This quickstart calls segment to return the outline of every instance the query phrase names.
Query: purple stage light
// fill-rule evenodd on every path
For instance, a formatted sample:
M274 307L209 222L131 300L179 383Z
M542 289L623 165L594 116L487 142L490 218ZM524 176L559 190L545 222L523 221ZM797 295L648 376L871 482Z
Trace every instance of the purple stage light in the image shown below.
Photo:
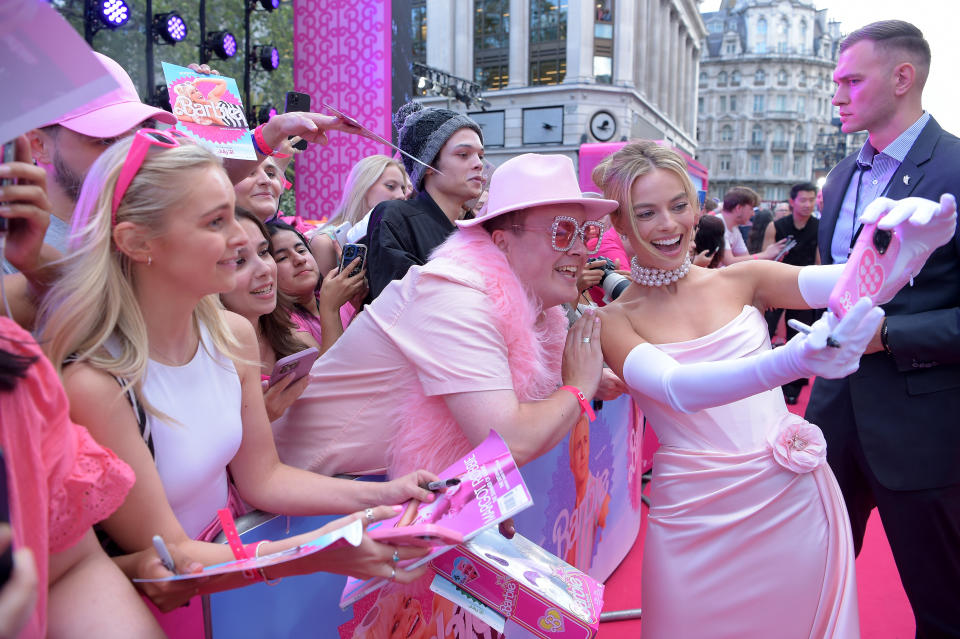
M267 11L272 11L278 8L280 4L280 0L260 0L260 4L263 9Z
M251 62L255 61L259 62L261 68L269 72L275 71L280 66L280 58L278 50L271 45L259 45L254 48L254 53L251 57Z
M233 34L226 30L207 32L207 37L204 43L204 50L215 54L221 59L226 59L234 56L237 52L238 47L236 39Z
M100 15L104 24L111 28L116 28L123 25L129 20L130 14L129 8L127 4L124 0L103 0L100 3Z
M181 16L176 12L168 12L154 15L152 26L155 40L158 35L165 43L173 45L185 39L188 31L187 25Z
M183 19L176 12L171 12L166 21L166 30L172 40L177 42L181 41L186 37L187 31L187 27Z
M237 48L237 43L235 38L230 32L225 32L222 37L221 44L224 55L227 58L232 57L236 54Z

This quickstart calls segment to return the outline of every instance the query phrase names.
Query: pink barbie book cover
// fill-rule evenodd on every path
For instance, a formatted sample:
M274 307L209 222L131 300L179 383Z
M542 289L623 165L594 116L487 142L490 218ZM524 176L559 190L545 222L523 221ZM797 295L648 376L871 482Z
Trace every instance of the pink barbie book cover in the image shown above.
M205 580L198 584L200 595L218 592L224 589L222 582L214 578L220 575L251 572L290 562L327 549L337 548L347 544L358 546L362 540L363 528L361 520L355 520L350 523L320 536L308 542L286 550L256 558L238 560L207 566L201 572L175 575L163 578L149 579L134 579L135 582L154 582L196 580Z
M603 585L519 534L508 540L496 530L485 530L470 541L431 561L431 566L437 574L455 584L498 614L526 629L532 636L562 639L590 639L597 634L603 602Z
M459 479L459 485L449 487L438 493L434 502L420 505L415 518L409 525L434 524L460 533L465 541L532 505L530 493L505 442L494 430L487 439L476 448L439 474L440 480ZM362 580L349 577L340 602L341 609L388 583L386 579ZM455 547L450 545L437 546L425 557L403 566L407 569L413 569ZM367 530L396 526L403 515L371 524Z
M167 85L172 112L179 119L175 128L221 157L248 160L257 160L237 83L233 78L217 75L208 75L195 72L187 68L163 62L162 66Z

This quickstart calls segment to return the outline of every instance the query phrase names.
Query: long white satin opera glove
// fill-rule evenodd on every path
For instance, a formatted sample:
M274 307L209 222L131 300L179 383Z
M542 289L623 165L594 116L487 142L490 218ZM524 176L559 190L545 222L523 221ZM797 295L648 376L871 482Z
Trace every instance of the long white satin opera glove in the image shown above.
M889 302L921 269L934 250L950 241L955 232L957 219L956 202L952 194L943 194L938 202L916 197L894 200L887 198L878 198L868 205L861 216L861 222L865 224L876 222L879 229L894 229L900 240L901 247L897 257L880 290L875 297L880 305ZM811 308L825 308L831 292L846 265L838 265L808 266L801 269L798 281L801 294Z
M829 311L812 325L810 334L797 333L785 346L742 358L722 361L681 364L666 353L646 342L631 349L624 363L623 380L633 390L680 412L691 413L710 407L724 405L771 389L796 379L814 375L829 378L842 378L857 370L861 356L883 320L883 310L873 306L869 298L861 298L840 321ZM827 346L827 336L839 342L839 347Z

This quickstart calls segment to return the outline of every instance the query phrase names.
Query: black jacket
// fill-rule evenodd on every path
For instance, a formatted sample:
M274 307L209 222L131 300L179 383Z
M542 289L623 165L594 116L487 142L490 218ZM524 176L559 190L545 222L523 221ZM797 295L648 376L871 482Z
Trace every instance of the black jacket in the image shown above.
M425 264L434 248L440 245L456 228L425 190L412 200L390 200L377 205L372 212L368 230L368 272L370 291L368 302L376 298L391 281L402 278L411 266Z
M857 434L872 472L885 487L895 490L915 490L960 484L960 234L955 234L952 241L934 251L912 285L904 287L884 308L892 357L883 352L863 356L857 372L841 380L817 379L805 417L823 429L830 448L832 433L849 432L837 419L836 403L852 405ZM937 200L946 192L960 197L960 139L947 133L931 118L891 179L887 197L898 199L913 196ZM845 190L856 174L856 155L850 155L832 170L823 189L824 208L819 228L819 247L823 265L832 263L831 244Z

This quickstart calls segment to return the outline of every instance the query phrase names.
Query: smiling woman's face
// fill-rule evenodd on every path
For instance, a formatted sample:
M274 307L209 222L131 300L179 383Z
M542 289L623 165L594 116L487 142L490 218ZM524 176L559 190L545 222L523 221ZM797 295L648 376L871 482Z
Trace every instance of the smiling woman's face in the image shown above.
M637 261L644 266L665 269L679 268L685 258L695 222L695 209L680 177L667 169L655 169L636 179L631 188L633 228L622 215L617 221L617 231L627 235L636 255Z

